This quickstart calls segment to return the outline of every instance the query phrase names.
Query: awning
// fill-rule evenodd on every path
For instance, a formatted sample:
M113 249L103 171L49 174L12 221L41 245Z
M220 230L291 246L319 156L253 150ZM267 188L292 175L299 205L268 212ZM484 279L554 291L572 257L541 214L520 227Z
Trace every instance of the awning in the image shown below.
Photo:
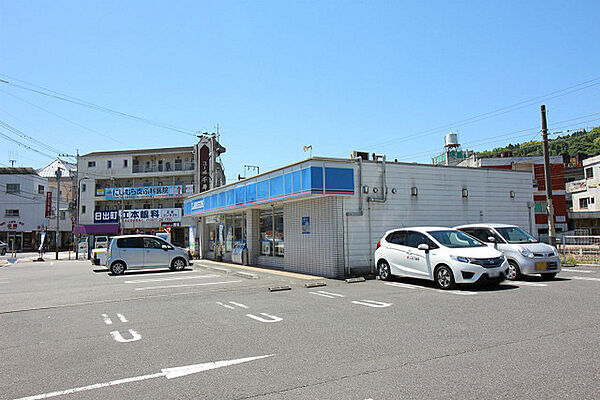
M73 233L94 234L114 234L119 233L119 224L91 224L89 225L79 225L79 230L77 229L77 225L73 225Z

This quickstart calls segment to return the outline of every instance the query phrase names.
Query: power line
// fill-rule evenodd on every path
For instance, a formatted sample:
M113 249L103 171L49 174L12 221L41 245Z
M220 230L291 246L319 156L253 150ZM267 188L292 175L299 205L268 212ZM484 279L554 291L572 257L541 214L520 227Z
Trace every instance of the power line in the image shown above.
M61 151L47 144L28 135L24 133L18 129L12 126L6 122L2 120L0 120L0 126L1 126L7 130L14 133L21 137L32 141L45 148L45 149L55 153L61 153Z
M24 148L44 156L50 158L55 158L55 157L38 150L27 145L19 141L12 138L4 133L0 132L0 136L1 136L7 140L16 144Z
M545 99L552 99L563 96L586 89L593 86L600 85L600 77L585 81L544 95L535 97L507 106L460 120L421 131L405 136L399 138L393 139L369 146L369 148L379 148L394 143L405 141L409 139L435 133L442 129L453 128L481 121L486 119L491 118L521 109L527 107L540 100Z
M4 79L0 79L0 83L3 83L7 85L32 92L55 99L85 107L98 111L123 117L132 120L167 129L195 137L198 133L193 130L183 128L162 122L148 119L123 112L99 105L71 96L58 92L0 73L0 76L6 77L14 81L18 81L24 83L37 89L21 85Z
M104 137L115 142L128 147L132 147L123 142L113 138L110 136L90 128L83 125L79 123L62 116L58 114L41 107L28 101L5 90L0 89L0 91L21 101L33 107L37 108L50 114L56 117L72 124L76 126L91 132Z

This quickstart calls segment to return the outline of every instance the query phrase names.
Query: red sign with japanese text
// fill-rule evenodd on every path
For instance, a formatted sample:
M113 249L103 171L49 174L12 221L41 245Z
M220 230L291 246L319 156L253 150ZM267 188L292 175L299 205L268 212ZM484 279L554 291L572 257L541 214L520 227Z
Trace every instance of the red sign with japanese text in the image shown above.
M46 194L46 199L45 216L46 218L50 218L52 215L52 192L50 191L49 190Z

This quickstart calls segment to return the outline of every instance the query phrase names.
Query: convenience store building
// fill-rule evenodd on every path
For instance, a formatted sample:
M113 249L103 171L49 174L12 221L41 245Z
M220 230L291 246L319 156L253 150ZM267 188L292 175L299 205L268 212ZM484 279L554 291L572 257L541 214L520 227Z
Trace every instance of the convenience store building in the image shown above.
M347 159L314 157L186 198L183 207L185 225L190 225L190 244L196 255L202 258L231 262L234 247L246 245L249 264L328 277L345 277L357 270L374 270L373 254L377 243L385 231L396 228L427 225L446 226L480 222L499 222L518 225L530 231L533 221L533 189L531 172L440 166L386 161L383 155L374 156L372 160L358 157Z

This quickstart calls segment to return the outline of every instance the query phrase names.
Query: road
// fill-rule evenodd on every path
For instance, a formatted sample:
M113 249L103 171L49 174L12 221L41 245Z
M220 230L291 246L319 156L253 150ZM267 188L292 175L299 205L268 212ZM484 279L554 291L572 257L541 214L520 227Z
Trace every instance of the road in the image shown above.
M563 271L555 281L542 281L535 277L494 288L465 288L445 293L422 281L399 279L389 282L374 280L358 283L322 279L328 286L305 288L306 279L292 275L254 272L255 278L203 267L204 261L183 272L148 271L112 276L102 269L93 270L88 261L59 261L40 263L21 263L0 268L0 399L41 398L49 395L66 399L165 399L300 399L497 398L599 398L600 269L579 268ZM293 290L270 292L268 287L290 285Z

